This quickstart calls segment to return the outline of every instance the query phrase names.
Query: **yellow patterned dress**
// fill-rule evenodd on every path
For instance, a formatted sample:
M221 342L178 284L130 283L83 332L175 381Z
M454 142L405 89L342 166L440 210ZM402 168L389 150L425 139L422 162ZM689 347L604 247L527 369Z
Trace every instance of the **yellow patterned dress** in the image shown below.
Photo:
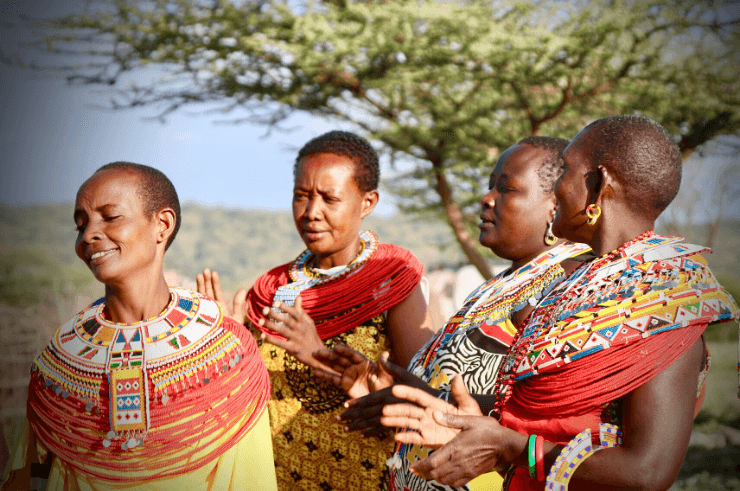
M280 348L259 340L261 332L250 326L257 340L260 352L270 374L272 392L268 407L270 419L277 481L279 490L331 491L338 490L376 491L387 489L388 473L386 462L393 452L393 441L390 436L381 441L377 438L365 438L358 432L345 432L342 425L336 421L336 416L345 410L341 404L348 399L344 392L331 385L317 381L313 376L310 369ZM323 341L330 348L337 344L345 344L362 353L370 359L377 360L380 354L390 347L385 322L385 315L381 314L350 330Z

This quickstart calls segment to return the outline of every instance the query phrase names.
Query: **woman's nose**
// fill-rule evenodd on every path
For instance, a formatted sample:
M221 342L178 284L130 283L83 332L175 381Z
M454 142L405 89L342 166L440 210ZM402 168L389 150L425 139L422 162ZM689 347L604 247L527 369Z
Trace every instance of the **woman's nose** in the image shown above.
M313 220L320 219L322 214L321 213L320 199L317 197L309 198L306 206L305 215L308 219Z
M495 201L492 190L490 191L484 195L483 196L480 201L481 204L484 209L487 208L493 208L495 205Z
M103 234L99 224L93 221L88 223L85 227L84 231L82 235L82 240L87 243L92 243L93 241L101 239Z

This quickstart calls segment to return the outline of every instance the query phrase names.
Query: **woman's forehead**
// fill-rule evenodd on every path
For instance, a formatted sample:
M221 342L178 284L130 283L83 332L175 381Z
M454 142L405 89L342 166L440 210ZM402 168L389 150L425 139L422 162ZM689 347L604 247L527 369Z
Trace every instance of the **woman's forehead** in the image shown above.
M121 169L107 169L95 173L82 184L78 191L76 199L76 206L82 201L106 202L129 201L134 200L139 201L139 188L141 184L141 177L138 173Z

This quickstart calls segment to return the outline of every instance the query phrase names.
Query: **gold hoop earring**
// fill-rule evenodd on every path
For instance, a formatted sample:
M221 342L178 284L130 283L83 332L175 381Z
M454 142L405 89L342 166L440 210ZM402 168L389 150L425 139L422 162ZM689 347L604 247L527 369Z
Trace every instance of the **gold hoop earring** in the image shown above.
M590 225L594 225L597 221L601 214L601 209L599 205L595 204L590 204L586 209L586 215L588 218L587 223Z
M546 233L544 237L544 243L549 246L553 245L557 240L557 238L553 233L553 223L552 221L548 223L548 225Z

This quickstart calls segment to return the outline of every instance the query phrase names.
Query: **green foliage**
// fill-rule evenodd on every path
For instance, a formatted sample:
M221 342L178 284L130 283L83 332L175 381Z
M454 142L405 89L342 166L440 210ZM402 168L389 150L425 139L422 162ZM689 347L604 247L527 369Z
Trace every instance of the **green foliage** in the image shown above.
M290 213L216 208L205 208L199 205L187 204L182 209L182 227L165 258L165 267L176 271L191 279L205 267L217 270L228 289L233 291L239 287L248 286L260 275L272 268L290 261L306 248L297 233ZM369 216L363 223L363 228L372 230L377 233L381 241L402 246L412 251L421 261L429 266L440 264L454 264L463 260L457 249L450 246L450 238L443 223L425 222L402 217L387 219Z
M710 372L706 380L707 392L698 420L704 418L717 419L723 424L729 424L740 421L740 409L737 396L738 389L737 384L737 323L729 323L735 330L735 336L729 341L722 342L708 341L711 360Z
M705 471L691 476L687 478L678 480L670 489L670 491L740 491L740 479L733 477L715 475Z
M648 0L581 2L439 2L428 0L393 0L386 2L331 2L303 5L276 0L219 1L177 0L141 1L112 0L93 2L86 13L51 22L56 31L45 40L46 49L93 55L72 67L70 78L96 83L126 82L114 106L152 105L161 109L161 117L186 105L221 102L226 110L247 109L249 121L274 126L297 110L349 122L382 144L402 172L392 188L405 211L446 218L463 247L478 247L472 239L478 202L494 156L523 137L534 133L570 138L589 121L608 115L642 113L662 123L680 139L682 150L689 152L718 134L736 132L740 119L739 32L737 23L721 23L722 2ZM122 74L154 65L167 74L148 86L138 86Z
M217 270L228 290L250 285L255 278L270 269L293 259L305 248L297 233L290 213L203 207L195 204L185 204L182 208L182 225L177 237L165 256L165 266L194 281L196 274L206 267ZM76 281L81 278L93 285L98 285L91 274L74 253L75 232L70 204L20 207L0 206L0 265L3 276L0 285L0 302L27 304L38 298L37 288L57 285L65 278ZM371 216L363 221L363 228L373 230L383 242L393 243L409 249L428 267L461 263L464 259L452 241L443 223L396 216L389 219Z
M0 244L0 303L8 305L25 307L39 303L44 294L58 295L66 293L66 290L76 291L87 288L91 282L90 274L86 272L86 268L63 264L57 257L44 251L43 247L39 245L27 247L12 247L6 244Z

